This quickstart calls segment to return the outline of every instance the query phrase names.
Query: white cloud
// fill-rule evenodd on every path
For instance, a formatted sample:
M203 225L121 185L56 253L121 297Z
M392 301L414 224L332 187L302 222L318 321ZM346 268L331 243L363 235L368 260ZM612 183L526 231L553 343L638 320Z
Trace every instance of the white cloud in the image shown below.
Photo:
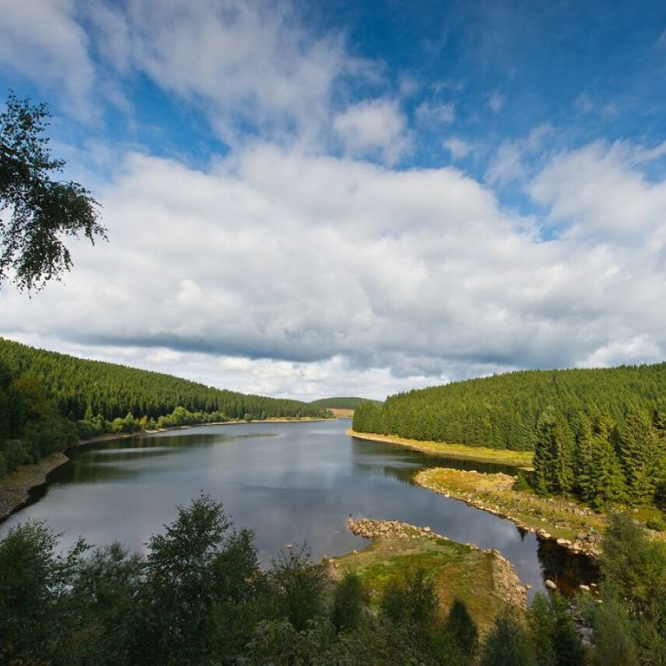
M100 247L75 246L75 269L64 285L51 285L29 301L9 289L0 291L1 335L56 341L61 346L106 350L107 355L231 388L280 395L316 396L349 391L369 395L504 369L599 363L611 358L651 359L666 348L666 326L660 313L666 294L661 246L652 241L634 246L591 237L540 242L536 222L503 212L491 191L454 169L395 170L352 160L310 156L259 143L218 164L212 172L195 171L173 161L138 155L130 156L101 197L111 242ZM576 184L564 179L557 197L576 196ZM603 208L605 192L599 191L596 205ZM625 346L638 338L649 342Z
M407 134L407 120L396 101L381 98L362 102L351 106L334 118L333 127L342 139L346 154L353 156L379 156L388 163L394 163L409 147L409 140Z
M420 104L417 108L415 112L416 119L418 123L434 127L441 125L445 125L453 123L455 119L455 103L436 103L427 101Z
M501 145L498 149L492 161L485 174L486 180L493 185L502 186L514 181L524 178L527 174L528 170L523 160L523 148L519 145L513 142L508 142Z
M505 141L498 148L486 171L485 178L488 183L498 187L503 187L515 181L524 180L528 175L530 170L527 161L530 156L539 153L542 149L544 141L554 130L549 124L541 124L532 129L527 136L516 140Z
M100 111L102 99L128 111L128 104L120 89L122 79L137 74L145 75L164 90L204 110L218 134L231 145L242 141L249 131L278 140L325 146L333 112L333 87L346 80L376 83L380 79L378 65L350 55L342 33L314 33L303 21L296 4L288 0L206 0L198 3L181 0L136 0L126 3L98 0L80 4L74 0L27 0L23 2L5 2L0 29L0 65L11 67L49 92L60 96L63 112L74 117L88 117Z
M579 367L597 368L602 367L610 367L625 364L633 364L638 358L643 362L658 362L663 360L663 350L649 336L640 335L627 340L615 340L596 350L580 363Z
M664 225L666 218L666 182L650 182L636 167L637 163L659 158L664 149L660 146L651 150L636 149L624 143L608 144L598 142L577 150L558 154L533 181L528 189L531 195L541 204L550 206L550 219L554 222L570 225L577 233L608 236L621 236L623 240L643 244L650 238L658 242L663 239Z
M128 4L122 14L107 11L97 23L102 29L106 28L105 51L111 60L126 68L125 53L130 50L132 67L147 74L161 87L205 108L215 128L227 142L236 143L243 137L238 132L238 125L278 139L288 138L315 143L329 122L332 88L342 78L375 75L372 63L348 55L343 37L337 34L314 35L303 23L294 5L286 0L268 4L257 0L227 0L186 3L181 0L137 0Z
M88 55L88 37L75 18L76 0L24 0L18 3L10 0L2 3L2 18L0 22L0 65L12 69L40 86L45 92L59 96L71 115L81 118L89 118L94 111L91 96L95 81L94 67Z
M443 141L443 145L451 154L454 159L463 159L469 155L474 149L473 145L468 142L457 138L453 137Z

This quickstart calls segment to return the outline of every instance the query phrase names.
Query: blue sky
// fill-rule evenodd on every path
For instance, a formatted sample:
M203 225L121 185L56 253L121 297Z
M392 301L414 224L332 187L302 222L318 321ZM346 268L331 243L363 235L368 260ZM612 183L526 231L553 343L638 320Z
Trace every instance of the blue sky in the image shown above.
M591 366L664 360L666 325L659 313L665 297L666 187L666 4L655 2L375 2L135 0L131 2L56 0L4 1L0 33L0 89L47 102L53 114L52 145L68 162L67 174L91 187L101 204L110 243L92 248L81 242L74 246L75 268L62 284L51 284L30 299L4 284L0 293L0 335L53 349L165 371L227 388L306 399L350 393L382 398L390 392L517 368Z

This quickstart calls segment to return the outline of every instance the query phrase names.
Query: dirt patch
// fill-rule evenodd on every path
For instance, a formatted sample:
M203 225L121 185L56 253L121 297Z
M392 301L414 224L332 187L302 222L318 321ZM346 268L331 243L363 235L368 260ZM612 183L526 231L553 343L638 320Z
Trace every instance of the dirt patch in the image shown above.
M335 418L353 418L355 410L351 409L328 408L328 411L332 413Z

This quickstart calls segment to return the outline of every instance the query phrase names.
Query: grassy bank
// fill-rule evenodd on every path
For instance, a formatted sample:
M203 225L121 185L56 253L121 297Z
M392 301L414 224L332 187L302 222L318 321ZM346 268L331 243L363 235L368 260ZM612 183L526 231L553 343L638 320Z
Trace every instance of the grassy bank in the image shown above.
M420 471L413 479L421 486L433 491L465 502L480 509L511 520L519 526L544 538L565 541L560 544L574 551L582 551L596 557L600 552L600 535L606 528L607 521L605 513L594 511L585 505L563 497L542 497L529 490L514 490L515 477L503 474L483 474L472 471L462 471L445 468L437 468ZM664 515L657 507L645 506L631 510L634 519L645 527ZM666 532L646 529L651 538L666 543Z
M525 591L510 564L497 551L482 551L474 546L460 544L430 532L429 528L421 528L394 521L377 521L363 519L349 523L355 533L372 538L372 543L363 550L326 561L331 577L339 578L351 570L358 575L368 595L371 608L376 607L384 590L400 579L404 572L422 566L433 579L439 600L439 617L443 620L456 598L463 600L483 633L491 626L494 620L509 604L515 607L525 607Z
M530 491L519 491L512 489L516 478L503 474L485 474L441 468L420 471L414 479L422 487L465 502L476 507L509 519L529 531L538 533L546 538L563 539L572 542L564 545L593 554L598 551L599 541L598 536L604 530L606 523L605 517L578 503L561 498L539 496Z
M473 447L460 444L413 440L391 435L383 435L371 433L360 433L350 429L347 434L356 438L402 445L408 448L431 454L445 457L489 463L493 463L529 469L532 463L532 452L524 451L515 451L504 449L497 449L482 447Z

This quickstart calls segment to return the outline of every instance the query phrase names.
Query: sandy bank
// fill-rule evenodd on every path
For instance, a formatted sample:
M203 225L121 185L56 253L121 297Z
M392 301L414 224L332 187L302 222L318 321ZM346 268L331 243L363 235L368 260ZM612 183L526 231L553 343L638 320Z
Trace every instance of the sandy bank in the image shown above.
M464 460L470 460L487 463L492 463L529 469L532 461L532 453L528 452L480 447L473 447L459 444L414 440L391 435L385 435L370 433L359 433L350 428L346 434L360 439L397 444L429 454Z

